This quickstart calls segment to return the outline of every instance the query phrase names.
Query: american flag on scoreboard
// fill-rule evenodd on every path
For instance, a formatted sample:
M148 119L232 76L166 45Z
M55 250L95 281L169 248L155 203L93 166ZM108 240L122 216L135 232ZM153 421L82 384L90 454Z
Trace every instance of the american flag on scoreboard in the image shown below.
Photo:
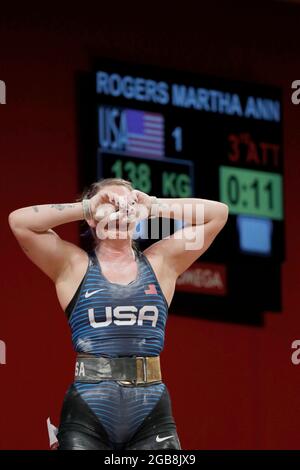
M142 156L155 157L159 158L164 156L164 119L161 114L129 109L125 109L127 128L127 136L126 151L132 154Z

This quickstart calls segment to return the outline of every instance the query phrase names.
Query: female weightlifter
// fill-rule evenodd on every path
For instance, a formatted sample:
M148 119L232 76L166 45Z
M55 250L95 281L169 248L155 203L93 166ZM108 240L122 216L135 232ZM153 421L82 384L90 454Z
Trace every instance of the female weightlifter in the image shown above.
M177 277L205 252L226 222L228 215L228 206L220 202L194 198L162 199L134 190L128 181L112 178L93 183L76 203L38 205L18 209L9 214L9 224L22 250L55 284L58 300L67 317L71 329L74 348L77 353L74 381L66 392L62 408L58 436L58 450L92 449L101 450L181 449L168 390L162 379L159 356L163 348L168 309L173 296ZM135 226L139 221L149 217L184 219L183 227L172 235L157 241L142 252L135 247L133 237ZM61 238L53 229L55 226L85 219L93 236L93 247L87 251Z

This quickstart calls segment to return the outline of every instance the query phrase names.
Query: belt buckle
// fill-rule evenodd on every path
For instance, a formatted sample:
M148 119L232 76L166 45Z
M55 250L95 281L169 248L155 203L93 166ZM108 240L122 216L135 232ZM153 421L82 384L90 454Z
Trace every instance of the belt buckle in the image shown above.
M143 356L135 356L136 360L136 369L137 373L136 374L136 378L134 381L136 385L138 384L142 384L147 383L147 358ZM138 372L137 362L138 360L142 360L143 364L142 363L143 378L140 380L139 381Z

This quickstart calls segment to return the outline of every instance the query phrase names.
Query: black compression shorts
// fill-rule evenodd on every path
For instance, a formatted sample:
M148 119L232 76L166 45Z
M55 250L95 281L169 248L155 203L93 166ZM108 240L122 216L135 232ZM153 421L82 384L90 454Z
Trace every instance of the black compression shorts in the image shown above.
M112 442L106 430L99 419L80 394L73 383L69 388L65 396L62 408L59 430L57 437L59 443L58 450L144 450L167 449L181 449L180 441L177 434L175 422L172 413L170 397L166 386L158 401L128 441L124 442Z

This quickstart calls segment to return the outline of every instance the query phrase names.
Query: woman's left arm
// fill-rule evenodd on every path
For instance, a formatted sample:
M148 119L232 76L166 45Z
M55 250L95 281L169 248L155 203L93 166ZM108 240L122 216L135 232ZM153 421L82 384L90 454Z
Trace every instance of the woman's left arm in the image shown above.
M224 226L228 217L228 206L221 202L204 199L192 198L174 198L170 199L162 198L152 198L149 210L150 216L158 216L166 218L172 218L184 221L185 226L170 236L162 239L150 246L146 251L153 256L157 255L163 258L164 262L169 269L178 276L183 272L198 258L206 251L213 241L216 236Z

